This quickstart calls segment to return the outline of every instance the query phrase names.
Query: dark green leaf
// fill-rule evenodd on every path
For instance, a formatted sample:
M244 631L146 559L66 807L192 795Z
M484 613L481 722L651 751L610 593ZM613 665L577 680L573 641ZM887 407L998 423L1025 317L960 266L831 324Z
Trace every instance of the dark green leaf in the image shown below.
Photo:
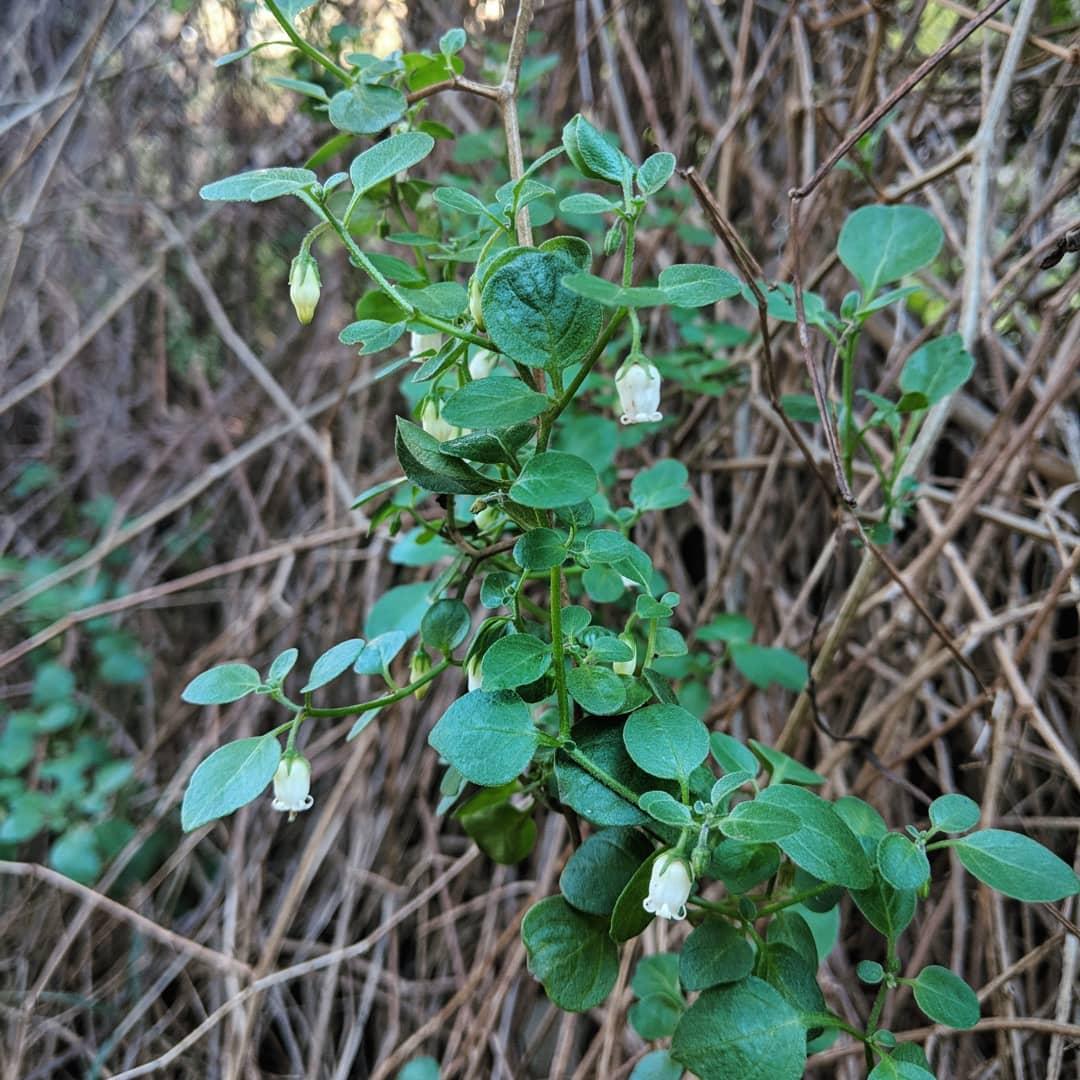
M588 712L599 716L610 715L623 711L626 698L626 689L621 677L617 675L609 668L596 666L578 666L568 670L566 674L567 689L575 701Z
M566 536L547 527L527 531L522 534L514 545L513 554L515 561L524 569L532 571L544 571L561 565L567 557Z
M709 265L687 264L675 264L664 269L659 275L659 284L670 304L685 308L697 308L738 295L742 289L739 280L728 271Z
M652 705L637 710L628 717L623 732L623 739L630 756L639 767L651 775L666 779L688 779L691 771L703 762L709 751L709 734L701 721L678 705Z
M596 492L598 484L597 473L590 463L575 455L557 451L548 451L537 454L529 460L510 490L510 496L523 505L544 510L566 506L586 500Z
M688 991L697 991L728 983L740 982L751 973L754 963L754 951L743 935L728 923L718 919L709 919L694 930L684 943L679 961L679 973L682 984Z
M442 414L447 421L458 426L473 428L501 428L533 419L545 411L551 403L546 396L530 389L518 378L492 375L486 378L471 381L451 395L443 405Z
M808 678L808 668L803 659L787 649L767 647L745 642L731 643L730 652L734 664L745 677L761 689L776 683L791 691L801 691Z
M1080 892L1080 879L1066 863L1033 839L1018 833L989 828L948 843L956 849L960 861L970 873L983 883L1011 898L1029 902L1053 902Z
M613 941L620 944L641 934L653 920L654 916L645 910L643 904L649 893L652 867L655 861L663 852L658 850L639 866L623 890L616 902L610 921L610 936Z
M440 443L418 426L398 416L395 448L398 459L407 477L419 486L433 492L448 494L485 494L496 489L497 485L457 458L441 453Z
M560 877L560 888L567 901L579 910L595 915L610 916L621 893L638 868L651 854L651 846L639 833L629 828L607 828L593 834L570 857Z
M511 689L534 682L546 673L552 662L551 646L530 634L518 633L499 638L485 652L482 663L483 686L490 691Z
M792 834L800 828L800 820L796 814L779 806L774 806L754 800L738 803L728 816L718 823L721 832L729 838L754 843L765 843L775 841Z
M473 691L456 700L442 716L428 737L429 744L469 780L482 786L492 787L507 783L517 777L530 763L537 747L538 737L529 709L517 694L511 691Z
M560 897L548 897L532 907L526 914L522 923L522 938L527 952L529 969L542 983L550 999L564 1010L579 1012L602 1004L614 985L618 972L618 953L615 945L608 936L602 921L578 912Z
M560 801L596 825L636 825L648 821L648 815L613 791L562 753L556 755L555 769ZM578 751L606 773L639 794L652 786L648 777L636 767L624 748L621 727L604 721L586 721L575 726L573 735Z
M978 824L981 814L980 808L974 800L960 794L947 794L935 799L929 807L930 822L935 829L947 833L961 833L973 828Z
M914 982L914 996L919 1007L930 1019L957 1029L969 1029L979 1021L980 1007L976 994L966 982L947 968L937 965L930 965L920 971Z
M471 626L470 610L458 599L443 599L437 601L425 612L420 625L421 638L428 645L448 655L464 640Z
M930 867L925 851L905 836L897 833L888 833L879 840L876 855L877 864L882 877L896 889L919 889L930 877Z
M974 369L974 359L966 349L959 333L929 341L910 356L906 362L900 376L900 387L906 394L921 393L930 405L944 399L964 385L971 376Z

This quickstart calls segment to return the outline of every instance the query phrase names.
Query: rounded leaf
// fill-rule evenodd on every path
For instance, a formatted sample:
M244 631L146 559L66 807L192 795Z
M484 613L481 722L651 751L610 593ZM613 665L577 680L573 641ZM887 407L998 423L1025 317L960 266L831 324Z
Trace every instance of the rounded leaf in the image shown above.
M947 794L935 799L929 807L929 816L932 826L937 830L948 833L961 833L973 828L978 824L981 814L979 806L974 800L960 794Z
M1080 879L1066 863L1033 839L1018 833L989 828L950 843L956 850L960 861L970 873L983 883L1011 898L1029 902L1053 902L1080 892Z
M210 821L228 815L258 797L272 780L281 757L281 747L276 737L266 735L234 741L219 748L202 761L195 770L184 793L181 808L181 826L187 833Z
M588 500L597 490L598 478L595 470L589 462L573 454L557 451L546 451L536 455L528 461L509 492L511 498L522 505L539 509L552 509Z
M709 734L703 723L687 710L677 705L652 705L636 710L627 720L622 734L627 751L638 766L651 775L665 779L687 779L692 771L703 762L709 751Z
M576 908L589 914L607 916L611 914L621 893L638 868L651 854L650 844L635 830L627 828L608 828L594 833L572 854L560 876L560 888L566 900Z
M722 984L739 982L750 974L754 965L754 951L743 935L728 923L711 918L695 929L685 941L679 958L679 973L682 984L688 991L705 990Z
M919 1008L931 1019L957 1029L966 1029L974 1026L978 1021L980 1014L979 1001L974 991L964 980L947 968L937 965L930 965L922 970L914 981L914 995Z
M552 648L545 642L531 634L511 634L496 640L485 652L482 662L482 682L489 691L511 689L534 682L546 673L552 662Z
M518 695L510 691L473 691L456 700L440 718L428 737L429 744L469 780L482 786L495 787L513 780L530 764L538 743L538 735L528 708Z
M425 613L421 621L420 632L422 640L428 645L448 655L464 640L471 626L470 610L458 599L442 599L434 603Z
M614 985L618 971L618 955L616 945L608 935L605 921L578 912L559 896L543 899L527 912L522 922L522 939L527 953L529 970L544 986L549 998L559 1007L569 1011L579 1012L602 1004Z
M894 281L925 266L935 258L942 246L944 235L940 225L928 211L916 206L899 206L869 205L858 209L848 216L840 232L837 249L840 260L859 282L868 301L880 286Z
M930 866L924 849L903 835L896 833L887 833L878 843L876 854L878 868L887 882L897 889L919 889L930 877Z
M224 704L238 700L255 691L261 684L261 677L253 667L245 664L227 664L217 666L195 677L185 688L181 696L183 700L189 703L199 705Z

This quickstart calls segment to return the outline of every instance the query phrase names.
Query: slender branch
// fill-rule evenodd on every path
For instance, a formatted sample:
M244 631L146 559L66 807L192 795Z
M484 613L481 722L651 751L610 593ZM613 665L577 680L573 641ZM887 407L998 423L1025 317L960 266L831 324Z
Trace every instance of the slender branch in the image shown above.
M348 86L352 84L352 79L347 71L298 34L275 0L266 0L266 4L271 13L289 38L293 45L313 62L321 66L341 80Z
M524 172L524 163L516 101L521 67L524 58L527 34L534 15L534 0L520 0L503 80L499 88L499 102L505 134L509 171L513 181L519 180ZM528 208L523 206L517 211L516 222L518 242L523 246L532 246L532 233Z
M562 579L560 566L556 566L550 569L549 614L552 642L554 675L559 716L559 735L564 740L570 737L572 721L566 682L564 643L561 626L561 609Z

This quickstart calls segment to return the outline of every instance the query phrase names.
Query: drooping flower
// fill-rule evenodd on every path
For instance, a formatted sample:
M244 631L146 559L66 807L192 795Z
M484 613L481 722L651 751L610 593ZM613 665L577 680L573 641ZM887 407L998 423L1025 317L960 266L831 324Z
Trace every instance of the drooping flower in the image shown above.
M294 820L297 813L308 810L313 804L313 798L310 794L311 767L307 759L301 755L293 752L286 752L281 758L273 779L274 798L272 804L274 810L289 813L289 821Z
M615 383L622 411L621 421L624 425L659 421L663 416L658 410L660 398L661 377L656 367L640 354L632 354L615 375Z
M422 334L414 331L410 333L410 354L415 361L421 353L436 352L441 348L443 339L441 333Z
M686 902L694 885L690 867L686 860L669 851L659 856L653 864L650 879L649 892L642 904L646 912L671 920L683 920L686 916Z
M289 278L290 298L300 323L306 325L312 321L321 293L321 281L316 260L306 251L302 251L292 261Z
M425 432L440 442L444 442L456 438L461 434L461 430L448 422L443 418L439 402L433 397L428 397L421 410L420 418L422 427Z
M487 378L498 364L498 354L487 349L479 349L469 361L468 367L471 378L477 380Z
M636 667L637 653L636 644L631 634L620 635L620 640L630 648L633 654L629 660L623 661L613 662L612 667L615 674L620 675L633 676Z
M502 515L497 507L488 505L474 514L474 522L479 532L486 534L491 533L498 529L502 521Z
M478 330L483 331L485 327L482 311L480 282L478 277L475 274L471 279L469 285L469 306L470 314Z
M466 661L467 687L469 692L482 689L482 684L481 665L482 657L478 655L474 655Z

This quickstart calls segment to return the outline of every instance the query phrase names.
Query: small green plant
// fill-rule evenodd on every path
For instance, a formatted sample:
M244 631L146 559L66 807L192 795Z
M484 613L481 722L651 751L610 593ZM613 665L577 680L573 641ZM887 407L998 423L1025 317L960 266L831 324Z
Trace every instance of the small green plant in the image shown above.
M86 622L85 650L75 659L44 646L30 654L33 673L26 705L6 712L0 723L0 858L14 858L27 854L47 836L49 866L85 884L96 881L105 865L136 832L127 807L136 790L133 761L112 749L93 713L93 702L103 693L129 695L146 681L150 672L140 644L107 616ZM48 589L29 603L23 615L31 632L85 607L119 596L120 585L108 568L89 580ZM6 559L1 571L22 589L52 572L61 564L54 559ZM15 485L15 496L25 496L52 482L52 473L38 464L30 464ZM111 500L80 505L73 525L102 524L113 512ZM71 537L63 553L74 558L88 546L81 538ZM122 549L115 553L113 565L120 565L127 556Z
M459 668L469 687L435 722L428 741L446 763L441 804L492 859L512 864L530 853L540 807L575 815L593 828L561 872L560 892L529 909L521 928L531 970L558 1006L579 1012L602 1004L616 983L620 949L658 917L694 926L678 954L645 957L637 966L630 1022L644 1040L672 1039L637 1066L635 1077L679 1076L683 1067L708 1080L749 1072L782 1080L801 1076L809 1048L841 1030L864 1043L872 1078L932 1076L925 1056L878 1026L887 995L906 984L929 1019L965 1029L980 1016L973 990L940 966L901 978L903 935L930 888L933 854L951 848L972 876L1012 898L1050 902L1077 892L1080 882L1067 864L1026 836L978 826L979 807L964 795L943 795L930 805L929 818L892 831L870 805L850 796L831 803L814 792L826 779L775 748L706 728L701 676L714 665L713 643L752 684L798 690L807 682L806 664L794 653L753 643L750 621L731 612L700 629L695 653L671 621L680 602L632 534L643 516L670 511L691 498L686 467L664 459L622 487L608 468L616 443L610 409L628 430L662 421L664 375L692 390L731 381L723 363L707 368L709 341L738 341L745 332L698 317L718 301L753 296L753 285L714 265L672 264L652 284L635 283L636 237L644 216L675 175L675 158L661 151L636 164L580 114L564 125L559 144L524 162L512 94L527 17L519 19L506 78L496 87L463 78L461 30L444 35L438 52L346 57L347 68L298 36L293 20L308 4L266 2L288 36L339 88L277 82L318 101L339 133L327 145L341 153L358 136L388 133L322 180L314 169L331 157L235 175L202 188L206 199L260 202L291 195L315 218L289 275L299 320L310 321L319 299L318 251L334 241L369 285L340 341L366 355L408 342L408 351L382 366L382 378L399 373L412 414L397 419L396 454L403 474L358 496L398 538L390 558L407 565L446 564L433 580L392 588L369 610L362 635L336 644L296 677L297 649L283 651L263 672L243 662L221 665L194 678L182 696L195 705L224 705L260 693L281 706L284 720L265 734L223 745L198 766L183 797L182 824L189 831L230 813L274 787L274 808L294 816L311 805L311 768L297 747L304 729L320 721L355 716L353 739L382 711ZM828 416L795 397L784 402L791 419L836 425L841 466L849 481L864 454L881 485L873 537L882 542L913 496L902 467L923 416L971 375L972 360L955 336L929 341L904 365L898 400L854 391L860 334L867 317L919 287L898 284L936 258L943 234L931 214L913 206L868 206L851 213L839 235L838 256L858 284L833 314L819 295L805 294L806 317L835 345L842 389ZM487 191L453 177L434 187L407 176L448 133L421 119L425 101L442 90L471 92L500 102L508 138L509 178ZM859 976L878 991L863 1025L853 1026L830 1009L817 982L817 968L836 935L843 895L882 938L878 956L860 963ZM639 312L668 308L686 346L656 363ZM367 700L338 705L320 703L350 673L382 679L386 690ZM760 281L773 319L796 321L791 288ZM360 222L383 221L382 233L412 259L369 250ZM600 251L563 223L602 220ZM596 273L601 255L619 260L613 279ZM884 457L869 435L887 432L891 452ZM551 234L533 246L533 227L551 221Z

